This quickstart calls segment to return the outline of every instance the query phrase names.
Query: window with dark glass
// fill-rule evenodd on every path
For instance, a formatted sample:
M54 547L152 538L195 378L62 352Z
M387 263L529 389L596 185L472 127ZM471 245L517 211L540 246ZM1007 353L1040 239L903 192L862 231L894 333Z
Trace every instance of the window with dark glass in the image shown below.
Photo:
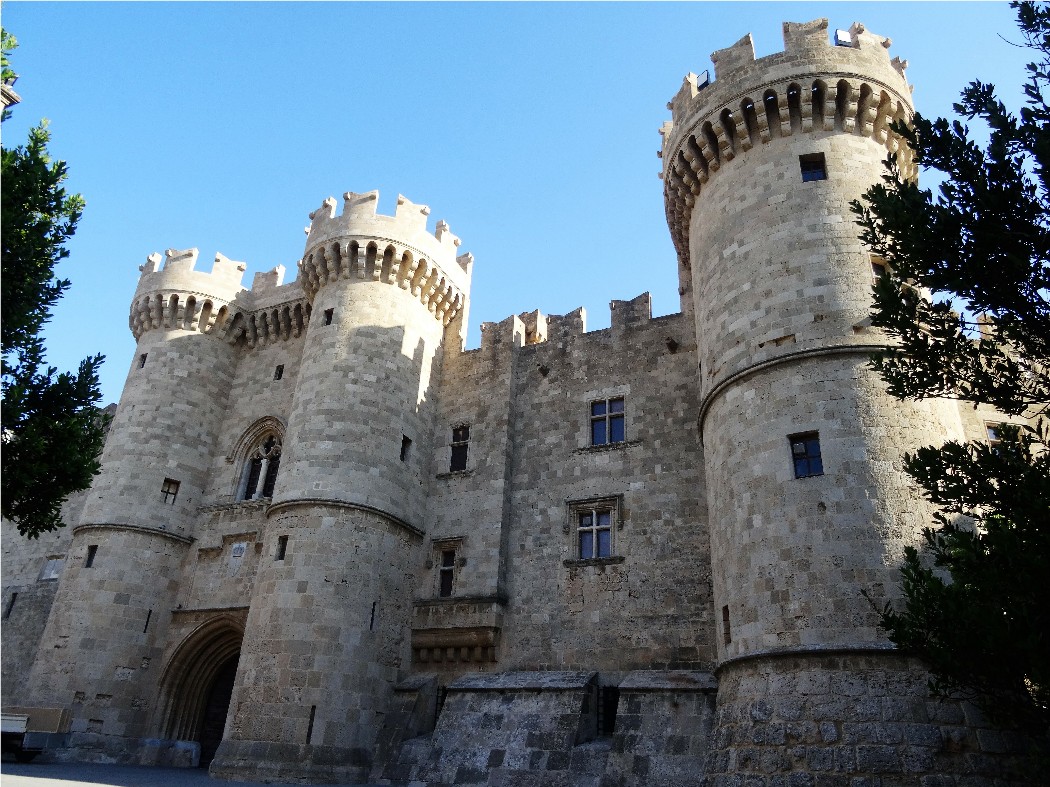
M272 497L280 464L281 452L281 444L275 435L270 435L250 455L245 465L242 475L242 481L238 496L238 500L247 500Z
M461 425L453 428L452 433L450 465L449 470L452 472L464 471L467 467L468 447L469 443L470 429L469 425Z
M456 550L442 550L440 554L441 558L439 569L439 597L451 597L453 589L456 555Z
M163 500L166 504L174 505L178 492L181 483L177 480L165 478L162 484L162 489L161 489Z
M625 438L624 403L623 396L591 402L591 445L603 445L624 442Z
M589 510L577 510L578 559L586 559L608 557L612 556L612 531L613 511L609 509L593 509Z
M803 478L823 475L823 469L819 436L816 432L808 433L789 436L789 440L794 469L795 478Z
M824 153L811 154L803 155L799 157L801 173L803 182L822 180L827 179L827 174Z

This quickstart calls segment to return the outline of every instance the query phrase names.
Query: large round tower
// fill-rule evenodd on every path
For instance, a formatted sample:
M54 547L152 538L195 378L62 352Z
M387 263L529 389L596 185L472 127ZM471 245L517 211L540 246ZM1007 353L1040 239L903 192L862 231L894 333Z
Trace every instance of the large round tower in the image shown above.
M272 778L317 772L319 778L364 779L400 666L408 659L411 595L423 532L427 471L432 453L434 395L432 391L446 342L458 351L473 258L456 254L459 241L441 221L432 235L426 228L428 209L399 197L395 216L377 215L375 193L346 193L342 215L331 197L313 214L299 280L313 306L281 464L268 515L267 534L244 639L228 730L211 769L214 774Z
M882 176L887 153L898 152L905 172L912 167L889 124L913 112L902 61L888 57L888 41L856 25L830 43L826 20L784 25L785 51L756 60L750 36L712 55L717 78L710 83L691 74L670 104L674 120L662 129L666 211L679 258L684 307L694 312L700 357L701 425L708 492L719 664L719 733L709 775L716 785L723 775L809 771L900 773L939 756L939 732L916 747L863 745L902 741L902 724L927 723L924 678L916 666L893 654L864 590L879 607L896 592L903 546L915 542L930 513L901 467L904 451L962 435L953 403L895 401L868 366L869 355L887 340L869 325L872 281L882 265L862 245L848 204Z
M194 535L193 530L215 451L214 440L225 412L236 351L223 335L229 303L240 293L244 264L217 256L210 274L194 270L198 250L168 251L162 270L160 255L151 255L143 267L128 321L138 345L101 457L102 470L93 482L67 554L67 563L29 680L30 694L39 705L73 707L72 732L99 736L97 746L106 752L108 740L118 752L128 737L145 736L150 697L156 693L157 665L162 655L182 562ZM134 702L110 702L112 696L140 698Z

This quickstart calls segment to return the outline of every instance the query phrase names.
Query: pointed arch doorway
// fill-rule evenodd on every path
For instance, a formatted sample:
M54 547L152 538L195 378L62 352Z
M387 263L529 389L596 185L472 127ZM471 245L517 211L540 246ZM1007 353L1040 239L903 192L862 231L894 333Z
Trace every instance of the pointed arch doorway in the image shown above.
M232 696L243 635L243 622L230 616L219 616L204 623L191 632L176 649L168 663L161 679L160 735L167 739L199 742L200 746L200 767L208 767L223 737Z

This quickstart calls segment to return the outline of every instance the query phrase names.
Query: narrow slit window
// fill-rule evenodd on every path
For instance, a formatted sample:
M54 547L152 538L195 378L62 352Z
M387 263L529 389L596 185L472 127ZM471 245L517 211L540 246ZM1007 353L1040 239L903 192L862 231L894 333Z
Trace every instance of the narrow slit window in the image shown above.
M625 441L625 405L623 397L592 401L590 414L591 426L591 445L599 445L621 443Z
M181 483L177 480L165 478L162 484L162 499L165 504L174 505Z
M324 319L324 325L327 326L332 324L334 313L334 309L327 309L323 311Z
M412 441L409 437L403 435L401 444L400 457L400 461L405 462L408 460Z
M789 436L789 440L795 478L798 479L823 475L823 469L819 434L815 432L807 433Z
M827 180L827 173L824 153L811 154L803 155L799 157L801 173L803 182L823 180Z
M598 685L597 718L598 736L609 736L615 732L615 722L620 694L618 686Z
M9 618L17 600L18 596L18 592L12 592L6 605L4 610L3 617L5 619Z
M458 472L467 470L467 462L470 433L470 429L469 425L463 425L453 428L452 433L450 465L449 472Z
M441 562L439 568L439 596L444 598L452 596L453 589L456 557L456 550L441 550Z
M283 363L275 366L273 380L277 381L283 379L284 367Z
M144 367L146 363L147 359L148 353L142 353L139 358L139 367L140 369Z
M723 641L725 645L730 644L732 640L731 633L729 608L726 604L722 609L723 637Z
M143 633L146 633L152 616L152 609L149 609L144 624Z
M278 538L275 556L275 561L282 561L285 559L287 551L288 537L287 535L283 535Z
M92 568L97 553L98 547L97 545L89 545L87 551L85 559L84 568Z

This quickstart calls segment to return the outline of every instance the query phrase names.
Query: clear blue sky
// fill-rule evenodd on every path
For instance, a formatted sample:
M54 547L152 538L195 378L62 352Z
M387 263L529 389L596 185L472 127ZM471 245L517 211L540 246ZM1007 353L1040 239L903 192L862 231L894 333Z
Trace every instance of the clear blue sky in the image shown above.
M1007 3L547 3L4 3L2 22L21 42L13 57L22 103L2 129L5 147L21 143L29 126L47 116L53 133L52 153L70 163L70 188L86 197L87 208L60 274L74 282L46 332L50 363L67 370L95 351L108 355L102 376L105 402L117 401L135 348L126 320L140 265L153 250L197 247L205 270L217 251L247 263L246 286L254 273L283 263L291 280L303 248L307 215L329 195L380 189L380 212L391 213L398 193L432 208L431 221L444 218L475 258L468 347L479 342L479 323L538 308L557 315L584 305L590 330L608 326L608 301L652 292L655 315L678 311L676 264L663 213L657 131L685 73L710 69L709 54L752 32L759 57L782 49L781 22L828 17L832 29L858 21L893 40L891 53L909 61L916 106L927 115L947 115L962 86L975 77L1000 85L1009 106L1018 107L1026 52L1002 40L1020 41Z

